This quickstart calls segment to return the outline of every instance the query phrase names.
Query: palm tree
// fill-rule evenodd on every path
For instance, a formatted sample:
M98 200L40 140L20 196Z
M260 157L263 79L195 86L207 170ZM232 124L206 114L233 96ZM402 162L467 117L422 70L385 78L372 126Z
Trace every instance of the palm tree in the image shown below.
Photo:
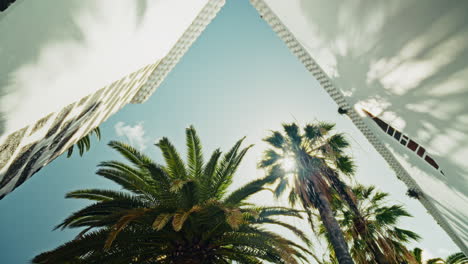
M452 254L448 256L445 260L441 258L436 258L430 259L425 262L427 264L467 264L468 262L468 257L463 254L465 253L460 252L458 253ZM416 263L419 264L423 264L422 257L422 250L419 248L415 248L412 252L413 255L417 261Z
M67 154L67 158L71 157L72 153L73 155L74 146L76 145L79 151L79 155L81 156L83 155L85 151L89 151L91 144L90 135L95 134L98 140L102 139L101 138L101 134L100 129L101 128L97 127L92 130L86 135L79 140L73 145L69 148Z
M316 261L319 263L317 264L338 264L338 262L332 251L330 251L330 254L328 256L324 255L320 261Z
M312 209L318 209L321 220L327 231L337 259L340 264L353 263L347 244L333 211L331 205L331 194L336 191L345 200L352 204L352 198L346 186L340 178L339 173L351 176L354 172L354 164L352 159L343 152L349 145L343 134L331 134L335 124L320 122L321 123L305 125L302 134L295 123L289 124L283 124L284 134L278 131L272 131L271 135L264 139L272 148L266 150L263 160L258 165L262 168L282 168L275 191L276 196L280 196L290 186L289 198L290 204L294 206L297 199L309 215L309 221L313 228ZM294 168L289 170L285 167Z
M232 192L227 192L234 174L245 154L251 146L241 149L242 138L224 156L219 149L214 151L207 163L204 163L201 143L193 127L186 129L187 164L184 163L175 148L167 138L162 138L156 145L162 152L166 166L159 165L131 146L118 142L110 142L110 146L121 154L128 162L111 161L101 162L97 174L113 181L122 187L123 191L97 189L78 190L68 193L66 198L87 199L96 202L68 216L57 228L85 228L76 238L51 251L40 254L33 259L34 263L188 263L192 264L199 263L259 263L263 260L273 263L296 263L305 259L309 251L301 245L266 229L265 225L280 226L293 232L309 247L310 242L302 231L289 224L278 219L278 216L301 217L301 211L283 207L262 207L246 202L248 198L264 189L265 184L275 181L279 176L276 170L271 170L266 177L255 180Z
M359 215L356 215L354 211L338 197L335 195L333 201L333 207L346 240L350 242L351 247L350 251L354 260L358 263L376 263L376 250L379 256L383 256L386 262L398 264L406 261L410 263L417 263L410 251L404 245L413 240L417 241L420 237L414 232L397 227L398 222L401 217L409 217L411 216L402 205L388 205L387 201L388 193L377 191L374 186L355 185L352 189L353 194L356 199ZM322 226L318 233L327 238L325 228ZM362 222L357 220L358 218L362 218Z

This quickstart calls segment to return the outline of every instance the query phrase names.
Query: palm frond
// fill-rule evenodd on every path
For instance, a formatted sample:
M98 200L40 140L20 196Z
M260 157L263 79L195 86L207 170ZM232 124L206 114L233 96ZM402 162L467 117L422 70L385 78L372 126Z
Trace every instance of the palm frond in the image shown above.
M213 179L215 176L218 165L219 158L220 158L222 153L219 148L213 151L213 152L208 162L204 165L203 170L201 177L198 181L198 186L197 191L195 194L199 203L204 202L212 197L211 195L213 187Z
M297 195L295 191L293 190L291 190L288 196L288 201L290 205L294 207L296 205L297 199Z
M281 155L276 152L276 151L272 149L267 149L269 150L266 150L261 161L259 162L258 167L261 168L265 168L273 165L279 161L281 159Z
M431 258L433 259L428 259L426 262L426 264L443 264L446 262L441 258Z
M255 222L255 223L259 223L266 224L264 223L271 224L281 226L291 231L305 243L308 247L312 246L312 244L310 240L303 231L299 229L292 225L283 222L278 220L272 219L265 217L262 218L262 219Z
M451 255L446 258L446 264L467 264L468 262L468 258L464 253L460 252Z
M109 146L121 154L125 159L129 161L134 165L138 167L141 167L151 163L155 163L150 158L139 151L135 148L125 143L116 141L110 141L108 144Z
M89 151L91 146L90 137L93 133L94 133L99 141L101 138L101 134L100 129L101 128L97 127L92 130L86 135L84 136L68 149L67 154L67 158L71 157L73 153L75 145L78 149L81 157L83 155L85 151Z
M325 122L318 122L320 123L312 124L307 124L304 128L304 136L309 140L314 143L318 140L321 139L327 135L331 132L335 126L334 124Z
M301 144L302 140L302 138L299 131L299 127L294 123L290 123L292 124L283 124L283 128L285 132L292 144L292 145L297 147Z
M165 136L155 145L159 147L162 152L166 164L167 172L170 177L174 179L187 179L188 175L187 174L185 165L176 149L169 140Z
M140 198L132 195L132 194L125 192L121 192L112 190L94 189L86 189L84 190L78 190L70 192L66 194L65 198L84 199L92 200L97 201L107 201L116 200L132 199L136 199Z
M272 134L269 136L263 139L264 141L268 143L272 146L276 148L280 149L282 148L284 143L285 143L285 140L283 136L280 132L276 131L272 131Z
M263 178L252 181L246 184L240 188L232 192L224 201L224 203L231 205L237 205L252 195L257 193L262 190L264 190L266 184L274 182L277 178L277 175L267 175L269 176Z
M188 167L191 176L196 178L200 176L202 172L203 164L203 159L202 148L199 137L197 135L195 130L193 126L186 129L186 133L187 155Z
M139 194L149 193L152 191L152 187L147 182L136 175L133 175L121 170L113 169L101 168L95 173L98 175L113 181L121 186L126 190Z
M383 206L375 210L375 218L379 225L395 225L397 222L398 218L403 216L410 217L411 215L400 205L394 205L390 206Z
M280 197L284 192L285 191L287 186L288 186L288 179L284 178L281 178L278 184L274 190L274 194L276 198Z
M100 139L101 141L101 132L99 127L94 128L93 130L91 130L90 134L94 133L99 141Z
M417 241L421 239L421 237L416 233L412 231L408 230L402 229L395 227L392 232L393 236L395 236L396 237L398 241L402 242L407 243L411 241Z
M422 249L418 248L414 248L413 252L412 253L418 263L422 264Z
M125 213L117 222L112 228L108 235L104 245L104 250L108 251L111 247L118 234L127 226L133 221L143 216L146 212L150 210L151 209L143 208L138 208L134 209L128 210Z
M169 213L162 213L157 216L152 225L153 229L157 230L158 231L162 230L174 215L175 214Z
M330 146L331 150L335 153L340 154L344 152L342 151L350 146L350 145L348 141L346 139L344 135L345 134L339 133L331 136L327 139L326 144Z
M356 166L353 160L350 156L344 155L336 158L336 162L335 165L337 169L345 175L350 176L354 175L356 170Z
M224 193L227 186L231 184L233 175L237 168L243 156L246 152L251 146L248 147L242 150L240 155L238 155L239 149L245 137L236 142L236 143L227 153L223 155L223 157L221 161L216 168L215 172L212 179L212 185L211 194L216 197L221 197Z
M89 252L98 248L103 248L104 242L107 237L108 231L109 230L103 229L86 234L80 239L72 240L62 245L51 251L46 252L42 253L37 256L33 258L32 262L35 263L47 264L52 263L66 263L67 261L73 263L82 256L85 256Z

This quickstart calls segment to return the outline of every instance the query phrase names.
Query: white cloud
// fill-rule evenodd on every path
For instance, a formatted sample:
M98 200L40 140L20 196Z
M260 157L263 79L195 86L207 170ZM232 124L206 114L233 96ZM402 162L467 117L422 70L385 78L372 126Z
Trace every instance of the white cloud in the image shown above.
M145 131L143 126L143 122L139 122L135 125L134 126L128 125L123 122L119 121L114 127L115 129L115 133L120 137L126 137L132 146L136 147L137 148L141 151L145 149L146 148L148 139L145 136Z

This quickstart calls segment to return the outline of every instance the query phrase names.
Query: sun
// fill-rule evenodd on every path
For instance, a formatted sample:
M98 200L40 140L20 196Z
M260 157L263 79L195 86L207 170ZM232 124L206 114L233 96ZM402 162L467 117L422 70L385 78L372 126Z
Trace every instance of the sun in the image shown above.
M287 172L292 172L296 167L296 162L294 158L292 157L285 157L281 162L281 167Z

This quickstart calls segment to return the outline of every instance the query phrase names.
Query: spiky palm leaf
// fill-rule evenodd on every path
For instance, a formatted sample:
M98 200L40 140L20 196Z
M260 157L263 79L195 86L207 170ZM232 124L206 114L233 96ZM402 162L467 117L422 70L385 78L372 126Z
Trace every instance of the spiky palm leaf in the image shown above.
M115 182L122 187L123 191L93 189L73 191L67 194L68 198L86 199L96 202L74 213L63 221L57 228L85 228L76 239L66 243L51 251L43 253L34 258L33 263L140 263L229 263L233 261L240 263L261 263L262 260L274 263L297 263L305 259L309 251L298 243L286 239L265 229L265 225L279 226L290 230L308 246L310 242L302 231L287 223L276 219L280 216L301 218L300 212L294 209L279 207L258 207L245 202L250 196L264 189L264 185L276 181L277 175L272 171L267 177L255 180L230 193L226 191L238 166L249 147L241 149L242 138L223 156L219 150L215 151L206 164L202 161L201 144L194 129L191 127L186 130L188 151L187 164L183 162L175 148L165 137L156 144L161 150L166 164L162 166L155 163L148 157L126 144L115 142L108 144L125 158L126 162L112 161L100 163L97 174Z
M444 263L447 264L468 264L468 258L464 253L460 252L448 256L446 259Z
M377 250L386 263L400 263L404 262L413 263L417 263L416 259L406 247L405 244L420 239L419 235L411 231L403 229L397 227L398 221L403 217L412 217L402 205L390 205L387 200L388 194L383 192L377 191L374 186L357 185L352 188L352 192L356 199L359 215L356 215L352 209L335 194L333 202L334 211L337 212L336 216L344 233L345 237L351 246L350 250L354 260L358 263L372 263L379 262L375 259ZM325 228L322 226L319 232L323 237L327 237Z
M283 124L284 132L272 131L271 135L263 139L272 147L265 152L264 158L259 162L259 167L274 170L279 175L274 195L279 196L285 191L289 189L289 200L292 205L299 201L310 217L314 209L318 209L322 222L326 223L327 229L332 235L333 244L340 263L353 263L342 233L331 209L331 194L337 192L343 199L352 203L353 199L349 194L349 190L342 180L340 174L350 176L354 174L354 164L352 160L344 151L350 146L343 134L333 134L334 124L321 122L314 124L308 124L301 130L297 124ZM283 161L292 159L295 164L294 169L286 172L282 167ZM309 218L310 225L314 228L314 222Z
M92 130L86 135L79 140L73 145L69 148L67 154L67 158L71 157L73 153L75 145L78 148L79 154L81 157L85 152L90 150L91 144L90 135L95 134L97 139L100 140L101 138L101 132L99 127L97 127Z

